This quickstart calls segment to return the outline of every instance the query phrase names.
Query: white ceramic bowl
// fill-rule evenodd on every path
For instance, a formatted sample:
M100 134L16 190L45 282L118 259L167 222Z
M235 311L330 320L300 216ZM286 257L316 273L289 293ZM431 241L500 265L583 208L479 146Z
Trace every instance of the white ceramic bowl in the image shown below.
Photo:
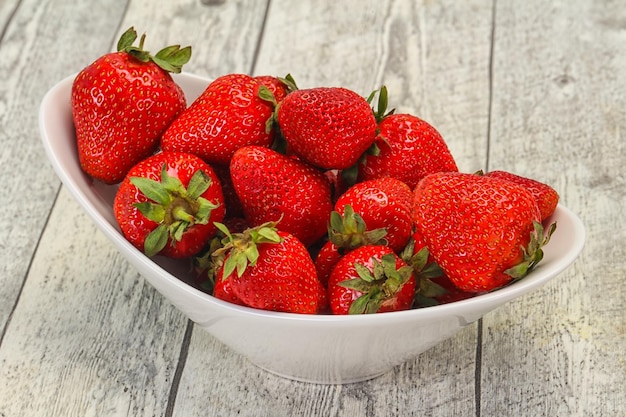
M497 291L454 303L409 311L361 316L313 316L271 312L237 306L220 300L198 290L177 277L184 276L179 265L166 259L150 260L126 241L118 228L111 209L116 188L95 182L82 172L78 162L70 105L72 76L63 80L49 91L42 101L39 120L42 141L50 161L61 180L100 229L112 242L126 259L164 296L192 320L212 335L259 366L273 373L297 380L321 383L345 383L365 380L379 375L408 360L453 335L488 312L544 284L568 267L583 249L585 230L579 218L563 206L558 207L552 219L558 222L558 228L545 250L545 257L538 267L522 280ZM185 92L190 104L204 89L210 80L187 74L174 76Z

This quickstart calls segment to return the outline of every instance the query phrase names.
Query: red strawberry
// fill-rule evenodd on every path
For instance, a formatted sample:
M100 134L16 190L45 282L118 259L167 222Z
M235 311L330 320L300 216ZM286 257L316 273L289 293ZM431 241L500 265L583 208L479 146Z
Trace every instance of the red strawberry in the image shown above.
M234 304L241 305L246 305L237 295L234 291L232 285L233 280L227 279L221 279L222 275L215 281L213 292L213 296L222 300L227 301Z
M505 171L492 171L484 175L503 179L515 183L522 186L531 192L537 203L541 215L541 219L544 220L553 214L558 204L559 196L556 190L547 184L538 181L533 179L524 177Z
M314 261L319 279L326 287L331 271L344 254L359 247L367 245L386 244L387 242L384 238L387 233L385 229L376 229L368 231L365 223L360 215L354 212L350 205L345 205L343 215L335 211L331 212L330 217L330 223L328 227L328 241L325 242L315 257Z
M267 148L256 146L247 146L236 151L229 167L234 188L241 202L248 223L253 226L270 221L280 221L278 228L295 236L307 246L313 243L326 234L327 223L332 207L330 186L323 173L299 160L286 156Z
M454 284L464 291L481 292L493 290L524 276L540 261L543 255L541 247L547 243L555 225L550 226L545 236L537 206L531 193L524 188L511 182L480 175L459 173L439 173L427 176L419 183L414 192L414 209L413 214L418 231L422 234L431 253L439 265Z
M173 80L168 72L180 72L182 66L190 59L191 47L181 48L177 46L167 47L153 56L142 49L145 35L141 38L139 47L132 46L138 34L131 27L121 38L117 46L118 52L106 54L79 72L72 86L71 101L79 158L82 169L89 175L108 184L119 183L132 166L153 153L158 146L160 136L174 119L185 109L186 103L183 91Z
M368 230L385 229L387 233L385 237L388 246L395 251L400 251L407 243L412 232L412 202L413 198L411 190L405 183L394 178L389 177L361 182L354 185L336 200L334 210L344 215L346 205L350 205L353 210L361 216Z
M326 287L332 270L340 259L344 256L340 248L330 241L327 241L320 249L315 256L314 263L319 281Z
M115 197L113 209L115 216L124 235L131 243L149 256L158 254L175 258L189 257L198 253L214 234L217 230L213 223L222 220L224 216L223 194L217 177L210 166L194 155L174 152L162 152L143 160L132 168L120 185Z
M255 76L254 79L264 86L268 88L271 93L271 95L267 98L271 97L276 104L281 102L284 99L288 92L288 88L284 81L279 78L273 76L265 75L260 76Z
M346 254L337 264L331 274L328 285L329 302L333 314L352 314L375 313L406 310L411 307L415 293L416 283L412 268L399 258L390 248L383 246L362 246Z
M226 218L243 218L243 208L232 183L229 165L221 165L213 164L212 166L219 179L223 191L226 209Z
M195 101L168 128L161 139L162 150L186 152L196 154L208 163L228 165L233 154L238 148L248 145L270 146L273 140L271 132L271 124L274 108L273 103L262 98L259 93L262 83L253 77L243 74L228 74L215 79Z
M234 299L250 307L267 310L309 314L319 313L325 306L325 292L315 273L315 268L306 247L294 236L275 229L275 223L267 223L239 234L230 234L227 229L222 229L226 236L224 248L216 252L215 256L224 256L224 261L216 276L216 282L225 281L231 282L217 285L215 296L230 301Z
M373 112L366 100L353 91L338 87L321 87L294 91L288 94L277 109L277 120L282 133L291 150L302 159L315 166L326 169L343 169L352 166L374 141L376 134L376 120Z
M385 177L393 177L405 182L412 190L422 178L431 173L451 171L458 171L455 161L442 137L434 127L417 117L409 114L392 114L383 118L379 125L379 132L375 144L375 151L366 155L359 165L359 181Z

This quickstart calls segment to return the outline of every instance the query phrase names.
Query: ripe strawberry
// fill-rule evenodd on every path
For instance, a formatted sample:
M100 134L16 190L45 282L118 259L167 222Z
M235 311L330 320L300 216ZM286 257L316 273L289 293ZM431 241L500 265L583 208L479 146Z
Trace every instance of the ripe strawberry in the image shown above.
M414 192L414 207L413 214L417 229L422 235L435 260L454 284L462 290L470 292L483 292L495 289L524 276L540 261L543 255L542 246L547 243L556 225L551 225L545 236L537 206L531 193L524 188L508 181L480 175L459 173L439 173L427 176L419 183Z
M118 52L106 54L79 72L72 85L71 102L79 158L82 169L89 175L108 184L119 183L132 166L153 153L158 146L160 136L174 119L185 109L186 103L183 91L173 80L168 72L180 72L183 65L189 60L191 53L190 47L180 49L178 45L165 48L153 56L143 49L145 35L141 38L139 47L132 46L138 34L131 27L121 38L117 46Z
M377 313L406 310L411 307L415 293L416 283L412 268L403 261L389 248L385 246L362 246L346 254L337 264L331 274L328 285L329 302L333 314L352 314Z
M505 171L491 171L484 175L494 177L510 181L522 186L531 192L537 203L541 215L541 219L544 220L552 215L558 204L559 196L556 190L550 186L546 184L533 179L524 177Z
M228 165L233 154L238 148L248 145L271 146L273 139L271 125L274 108L274 104L260 96L262 82L247 74L229 74L216 78L195 101L174 121L161 138L162 150L186 152L196 154L208 163L215 164Z
M278 108L277 113L277 121L283 135L291 150L305 161L315 166L326 169L343 169L352 166L374 141L376 134L376 120L373 112L366 100L353 91L338 87L321 87L309 89L295 90L287 95Z
M262 75L252 77L256 80L262 85L268 88L271 94L271 95L267 97L271 102L273 98L273 100L276 104L280 103L286 96L288 92L288 87L283 80L280 79L280 78L268 75Z
M223 191L226 210L225 218L244 218L243 208L232 183L229 165L223 165L213 164L211 165L219 179ZM229 230L232 230L229 226Z
M299 160L286 156L267 148L256 146L247 146L236 151L232 158L230 169L233 186L241 202L246 219L250 225L254 226L270 221L280 221L278 229L292 234L307 246L313 243L326 234L326 226L332 207L330 186L323 173Z
M223 263L216 274L216 283L226 281L231 283L217 283L215 296L230 301L234 299L250 307L267 310L308 314L319 313L325 306L325 292L316 275L315 268L306 247L291 234L279 231L275 227L276 223L267 223L239 234L232 234L226 229L218 225L225 234L224 247L215 253L216 257L223 256Z
M217 231L213 223L222 220L224 216L223 194L217 177L210 166L194 155L174 152L162 152L145 159L133 167L120 185L114 200L114 215L124 235L131 243L150 257L158 254L174 258L184 258L196 255Z
M344 254L340 248L330 241L326 241L322 246L315 256L314 261L318 278L321 283L324 287L327 287L329 278L332 271Z
M356 183L337 199L334 209L340 214L344 214L346 205L350 205L353 210L361 216L366 225L368 230L385 229L387 233L385 237L388 246L395 251L400 251L407 243L412 232L412 205L413 197L411 189L403 182L394 178L388 177Z
M215 281L213 292L213 296L222 300L227 301L234 304L241 305L246 305L237 295L234 291L232 285L233 280L227 279L222 279L223 274Z
M392 114L383 118L379 125L379 132L376 139L373 153L368 152L360 162L358 175L359 181L387 177L396 178L405 182L412 190L422 178L431 173L453 171L458 171L457 165L444 140L435 128L420 118L409 114Z
M345 205L343 215L335 211L331 212L330 217L330 223L328 227L328 241L325 242L315 257L314 261L319 279L322 284L326 286L331 272L334 267L344 254L359 247L367 245L385 244L388 242L383 238L386 234L386 229L381 229L367 230L366 224L358 213L355 213L350 205Z

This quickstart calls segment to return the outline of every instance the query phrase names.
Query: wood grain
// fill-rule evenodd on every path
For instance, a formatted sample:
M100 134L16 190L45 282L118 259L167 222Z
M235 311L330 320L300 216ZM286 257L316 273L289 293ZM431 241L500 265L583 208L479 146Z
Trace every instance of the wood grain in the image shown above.
M459 41L481 36L489 41L492 8L488 5L470 2L443 9L432 2L418 3L407 9L407 2L376 2L360 8L359 3L316 2L314 6L303 2L301 8L293 8L291 3L273 1L254 73L280 75L292 73L302 88L323 85L345 85L365 94L384 83L390 90L392 105L425 118L445 132L451 131L449 142L461 164L483 167L486 154L486 139L489 105L488 76L490 43L486 42L471 52ZM221 383L221 372L209 389L196 383L206 366L189 366L196 356L210 352L216 343L210 338L194 333L176 404L175 415L201 415L212 409L215 414L255 415L259 408L267 411L267 415L322 415L345 416L355 415L406 416L418 410L431 415L447 415L453 409L457 415L474 415L474 391L476 335L475 327L470 327L456 337L387 375L372 381L345 387L328 387L295 383L270 375L263 376L263 391L259 392L258 381L248 375L258 375L258 369L244 361L245 367L238 370L228 365L228 357L221 360L240 383L239 400L214 403L216 397L231 396L232 385ZM470 63L450 70L450 61ZM224 371L212 363L211 375ZM420 76L413 71L416 66L429 74ZM319 71L310 71L313 62L318 62ZM351 10L349 17L340 12L343 8ZM463 120L471 120L458 131ZM457 23L453 30L448 30L451 22ZM354 51L347 60L346 50ZM446 77L437 76L442 71L446 71ZM378 389L376 395L369 394L372 389ZM348 19L354 23L346 28ZM308 405L315 400L318 406ZM281 25L272 22L286 22Z
M98 232L64 187L52 213L50 223L40 243L40 255L32 265L27 282L0 350L1 379L5 385L2 397L13 400L1 403L0 415L48 415L57 416L114 415L146 415L161 414L166 407L171 383L175 372L187 321L185 317L166 301L130 267L102 234Z
M0 234L0 417L43 416L295 416L489 416L504 415L617 416L626 414L626 282L624 149L626 126L626 10L618 0L529 2L397 0L370 1L194 0L154 3L149 0L78 2L62 0L0 2L0 74L0 178L4 185ZM365 95L385 83L391 94L390 105L430 121L444 136L461 170L506 169L551 183L560 192L562 203L580 215L587 228L587 244L578 262L548 285L493 312L445 342L374 380L349 385L316 385L290 381L261 370L189 322L120 257L64 189L45 160L36 122L40 99L53 84L113 49L120 34L131 25L147 35L146 46L153 50L172 43L194 46L186 71L210 77L233 72L295 76L300 86L343 85Z
M38 121L37 117L40 101L47 90L56 82L75 71L109 48L110 39L83 35L92 31L113 32L120 15L111 14L112 21L96 18L91 13L105 14L115 1L103 1L92 7L78 6L70 2L22 1L18 2L4 2L1 9L4 26L0 47L0 74L0 145L2 149L0 156L0 177L3 183L2 214L0 218L0 264L2 280L0 287L0 332L1 336L20 292L28 271L29 265L37 247L39 238L57 194L60 182L48 164L39 140ZM76 47L76 38L83 36L81 48Z
M482 411L484 415L570 415L599 416L618 415L626 406L626 339L624 331L626 321L624 268L624 211L624 145L626 94L626 60L622 54L615 54L615 45L626 40L623 23L624 11L614 3L589 2L551 2L549 7L542 3L498 3L494 52L493 106L489 166L509 169L544 180L560 191L562 203L582 216L588 231L587 246L578 263L544 288L485 317L483 353Z

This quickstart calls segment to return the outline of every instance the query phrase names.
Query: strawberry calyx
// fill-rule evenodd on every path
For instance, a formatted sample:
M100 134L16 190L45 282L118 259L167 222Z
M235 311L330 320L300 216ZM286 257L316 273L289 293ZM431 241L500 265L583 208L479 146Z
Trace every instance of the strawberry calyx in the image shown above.
M362 264L356 262L354 265L358 278L349 279L338 283L342 287L354 290L362 293L350 306L348 314L367 314L376 313L387 301L392 300L413 275L413 267L406 265L396 269L396 260L394 254L384 254L380 260L372 257L372 270Z
M425 246L416 253L414 253L415 247L415 240L411 237L404 249L400 252L399 257L409 265L412 267L417 277L418 276L426 279L435 278L443 275L443 271L437 263L433 261L429 262L430 251Z
M169 240L175 245L189 228L195 224L207 224L212 210L219 206L200 196L211 186L211 178L202 170L195 171L186 189L179 179L168 174L166 164L163 164L160 181L142 177L131 177L130 182L140 190L150 201L141 202L132 204L146 217L159 225L146 236L144 244L144 253L151 258L164 248Z
M287 93L295 91L299 89L294 78L293 77L289 72L285 77L279 77L279 79L287 88Z
M278 112L280 105L276 100L274 95L267 86L260 85L258 94L260 98L272 104L274 109L271 116L266 120L265 127L266 133L270 133L273 129L277 129L278 133L275 137L274 143L272 145L272 149L282 154L287 154L287 143L286 141L280 132L280 128L278 124ZM277 77L277 79L285 85L287 94L288 94L299 89L296 84L295 80L291 74L288 74L284 77Z
M350 186L355 184L358 178L359 166L366 165L368 156L374 156L376 157L380 155L380 148L375 140L370 146L358 159L353 165L341 171L342 179ZM383 85L379 90L372 91L366 100L370 105L378 93L378 100L376 106L372 106L372 109L377 125L386 117L394 113L395 113L395 108L387 111L388 103L388 94L386 86ZM379 138L386 142L386 138L382 137L377 133L377 138Z
M258 91L258 97L267 102L271 104L273 108L272 114L268 118L265 123L265 133L269 134L276 125L277 127L277 117L276 108L279 106L274 95L268 87L264 85L260 85Z
M272 119L273 121L277 119L276 111L279 104L276 100L274 95L268 87L264 85L259 86L258 97L274 105L275 111ZM286 86L287 94L294 91L299 90L294 79L291 75L292 74L288 74L284 77L277 77L278 80Z
M145 32L140 39L139 46L133 45L137 37L137 33L133 27L129 27L121 36L117 44L117 52L125 52L142 62L146 63L151 61L165 71L173 73L180 73L184 64L190 60L191 54L191 47L189 46L182 48L178 45L174 45L168 46L162 49L154 56L143 49L145 38Z
M533 221L534 228L531 232L530 240L527 247L522 247L523 259L520 263L504 271L507 275L511 276L514 280L519 280L528 274L543 258L544 253L542 248L548 243L557 226L557 222L551 223L545 231L541 223L537 221Z
M255 266L259 257L258 244L279 244L284 240L278 233L276 226L278 222L267 222L255 227L247 229L240 233L231 233L225 225L221 223L215 222L215 226L225 235L221 242L221 247L212 253L213 262L219 266L223 265L223 279L227 279L233 272L237 272L237 276L241 277L248 266Z
M381 122L384 118L394 113L395 113L396 108L387 111L388 103L388 92L387 87L383 85L379 90L375 90L370 93L366 100L371 105L376 94L378 94L378 98L376 106L372 108L377 124Z
M210 239L204 250L200 253L192 258L192 268L197 278L198 286L205 291L211 293L213 292L215 285L215 279L218 270L223 263L223 258L213 258L212 254L222 247L222 242L223 236L219 230L215 237Z
M400 252L399 257L413 268L416 279L418 283L418 287L415 294L414 303L415 306L423 307L435 305L439 304L436 298L448 293L447 289L433 281L433 278L441 277L444 273L440 266L434 261L429 262L430 250L425 246L415 253L415 239L411 237L405 248Z
M328 235L329 241L335 245L340 251L344 253L362 246L369 245L386 245L386 241L385 237L388 232L383 228L368 230L364 221L360 214L355 212L351 206L348 204L344 206L344 211L343 215L336 211L332 211L330 215L330 221L328 227Z

